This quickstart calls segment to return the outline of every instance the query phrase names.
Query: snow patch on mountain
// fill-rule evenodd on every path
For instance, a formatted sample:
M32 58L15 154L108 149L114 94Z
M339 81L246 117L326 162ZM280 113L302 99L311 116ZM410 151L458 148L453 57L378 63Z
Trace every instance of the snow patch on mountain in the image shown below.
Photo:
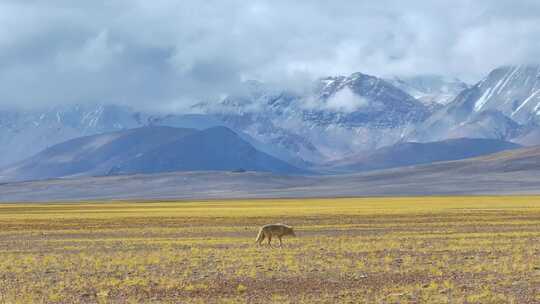
M507 66L498 68L493 71L477 85L478 89L484 94L475 102L475 111L493 110L497 110L510 117L520 124L526 124L536 122L536 110L535 109L540 101L540 65L521 65L517 66Z
M524 135L539 127L540 120L538 116L538 111L540 107L540 65L521 65L519 66L504 66L493 70L483 79L475 85L463 91L450 103L435 113L408 135L408 138L420 141L426 141L441 140L458 136L467 137L477 137L510 140L524 138ZM527 136L528 139L537 138L534 136Z

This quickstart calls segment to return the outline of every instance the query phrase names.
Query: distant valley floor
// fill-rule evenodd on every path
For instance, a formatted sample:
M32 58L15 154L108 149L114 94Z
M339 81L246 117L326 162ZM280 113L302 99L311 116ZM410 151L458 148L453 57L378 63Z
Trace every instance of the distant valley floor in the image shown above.
M245 172L241 173L219 172L184 172L161 174L109 176L8 183L0 184L0 202L78 201L85 200L121 200L196 199L270 198L347 197L374 196L454 195L507 194L540 194L540 171L534 168L517 170L476 168L473 163L460 161L349 175L317 176L283 176L266 173Z

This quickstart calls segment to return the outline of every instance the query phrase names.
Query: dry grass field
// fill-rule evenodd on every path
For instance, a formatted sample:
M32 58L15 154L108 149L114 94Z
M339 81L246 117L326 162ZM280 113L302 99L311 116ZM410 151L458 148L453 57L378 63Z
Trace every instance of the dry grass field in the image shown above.
M430 197L426 198L388 198L220 201L198 202L128 202L60 204L0 204L0 303L540 303L540 197ZM256 247L254 241L259 225L281 222L294 226L298 237L284 239L284 248Z

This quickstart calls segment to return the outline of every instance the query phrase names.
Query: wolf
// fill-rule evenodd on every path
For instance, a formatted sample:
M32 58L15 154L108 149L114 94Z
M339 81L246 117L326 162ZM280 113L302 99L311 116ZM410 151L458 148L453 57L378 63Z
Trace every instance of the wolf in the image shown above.
M271 241L273 236L276 236L279 240L281 248L282 246L282 237L287 235L296 236L292 227L284 224L278 223L276 224L270 224L262 226L259 231L256 240L256 242L259 246L266 237L268 240L268 246L271 246Z

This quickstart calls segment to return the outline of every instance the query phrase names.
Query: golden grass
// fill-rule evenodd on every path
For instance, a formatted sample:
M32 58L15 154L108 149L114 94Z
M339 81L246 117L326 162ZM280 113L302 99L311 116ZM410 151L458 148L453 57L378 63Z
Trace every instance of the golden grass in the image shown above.
M258 200L190 202L94 202L71 204L0 204L0 303L321 303L540 303L540 197L482 197L375 198ZM286 248L281 249L254 246L254 239L260 224L283 222L295 226L299 237L285 239Z

